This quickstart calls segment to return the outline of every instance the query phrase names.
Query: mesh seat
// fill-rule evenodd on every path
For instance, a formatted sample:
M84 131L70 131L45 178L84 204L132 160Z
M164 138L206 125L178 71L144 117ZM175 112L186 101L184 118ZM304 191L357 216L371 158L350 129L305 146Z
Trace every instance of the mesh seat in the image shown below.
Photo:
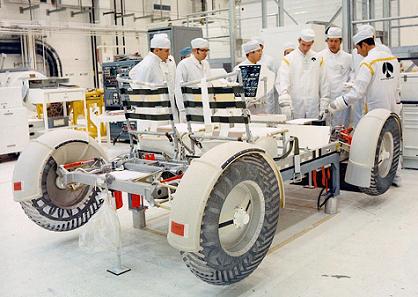
M207 130L210 123L210 133L216 125L221 128L219 132L222 136L228 134L221 131L236 124L242 124L248 127L250 120L243 94L243 88L240 86L235 86L231 87L207 87L207 100L205 100L205 95L202 92L202 88L197 88L183 87L182 91L185 96L184 105L186 109L186 118L189 129L189 133L193 134L191 123L200 123L205 125ZM246 135L248 140L251 135ZM208 103L205 106L205 101Z
M168 153L171 157L176 157L179 150L177 141L178 137L177 130L174 124L174 109L169 98L169 92L167 87L153 89L147 88L129 88L121 89L121 93L124 97L123 105L125 110L125 115L128 122L133 120L137 122L137 131L128 130L131 136L134 135L138 140L139 148L142 150ZM168 125L171 129L165 132L158 131L158 127L162 125ZM153 141L159 145L155 145L156 150L153 149ZM158 147L161 147L161 141L165 144L159 151Z

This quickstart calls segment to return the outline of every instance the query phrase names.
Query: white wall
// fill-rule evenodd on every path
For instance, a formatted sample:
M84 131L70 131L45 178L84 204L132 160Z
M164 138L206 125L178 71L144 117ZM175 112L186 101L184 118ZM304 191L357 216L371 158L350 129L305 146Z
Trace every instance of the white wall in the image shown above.
M412 27L410 28L402 28L400 33L401 39L401 44L405 46L414 45L418 45L418 27ZM418 0L401 0L401 15L408 16L414 15L418 15ZM402 20L400 23L401 25L418 24L418 19L416 18L414 19L406 20Z
M55 48L62 60L64 76L70 77L72 82L87 87L93 87L93 70L91 58L90 38L88 36L74 33L55 32L45 34L45 41ZM329 21L341 4L341 0L284 0L285 8L301 25L309 21ZM242 0L238 17L242 20L238 29L237 36L245 40L261 34L261 0ZM49 23L58 22L63 25L73 22L80 23L88 23L88 15L84 14L71 18L70 11L76 8L46 16L46 8L54 8L49 4L41 4L41 8L33 11L34 20ZM174 20L169 22L174 25L182 25L182 20L176 21L177 17L181 18L193 12L193 9L200 10L200 0L162 0L163 4L171 5L170 19ZM147 34L125 34L125 40L126 44L125 53L130 54L138 52L144 57L148 51ZM19 13L19 6L27 6L27 4L14 4L7 0L1 0L0 21L11 20L29 20L29 12ZM202 28L205 37L215 37L229 34L228 21L228 11L218 16L225 20L218 19L209 24L209 36L206 36L206 25L196 25ZM159 0L144 0L146 6L142 7L142 0L126 0L126 13L134 13L139 16L154 14L153 3L159 3ZM103 60L116 54L114 34L99 36L97 41L99 48L99 58ZM210 40L210 58L229 58L229 38ZM155 21L151 24L151 18L144 18L134 22L132 17L127 17L125 21L125 27L146 31L151 27L161 27L166 26L168 22ZM113 9L113 0L99 0L99 9L97 24L104 26L113 26L113 15L102 16L102 13ZM402 45L418 45L418 28L401 29L401 37ZM401 0L401 15L418 14L418 0ZM216 0L212 6L212 1L208 1L208 9L220 9L228 7L228 0ZM268 14L277 13L277 7L274 0L268 0ZM6 66L13 66L18 65L21 59L17 56L7 60ZM377 9L376 17L381 17L382 0L375 0ZM268 17L268 28L276 27L276 16ZM295 25L287 15L285 19L285 26ZM79 0L62 0L67 4L77 4ZM335 25L342 25L341 15L335 20ZM417 20L407 20L400 23L407 24L417 23ZM11 0L15 2L26 3L28 0ZM381 29L381 24L376 24L377 30ZM119 38L119 44L122 44L122 38ZM119 6L120 1L116 1Z
M70 78L71 83L77 84L84 87L93 87L93 72L90 37L85 34L70 32L46 32L44 40L56 50L62 62L63 75ZM59 23L61 25L67 25L71 23L80 23L89 24L88 14L81 14L74 17L70 17L70 12L78 9L76 8L70 8L65 11L54 13L47 16L45 10L55 8L50 4L45 4L41 3L40 8L33 10L33 20L47 24ZM22 14L19 13L19 6L27 6L26 1L12 0L2 0L0 11L0 21L30 21L29 10ZM146 34L127 34L125 36L125 52L128 54L139 53L144 57L148 51L148 44ZM116 54L114 34L106 34L97 38L97 42L99 55L99 63L108 57L112 57ZM145 7L142 7L143 0L127 0L125 4L126 13L134 13L138 16L153 14L152 4L156 1L152 0L145 0ZM99 0L98 17L96 23L101 26L113 26L114 22L112 14L103 16L103 12L109 11L113 10L113 0ZM176 7L176 1L164 0L162 4L171 4L172 8L170 15L173 18L180 17L192 12L191 7L192 0L183 0L179 1L179 8ZM147 31L151 21L150 17L141 19L134 22L132 17L128 17L124 19L126 27L140 30ZM21 60L18 55L15 57L10 57L6 63L6 67L11 66L17 66ZM64 0L62 4L78 4L78 0ZM122 34L119 34L119 45L122 46ZM42 65L41 57L37 57L38 64ZM123 54L123 49L120 47L119 53ZM122 22L118 19L118 26ZM37 69L42 72L43 67ZM118 6L121 1L117 1Z
M57 52L61 60L63 68L63 77L70 77L70 82L85 87L93 87L93 73L90 44L90 39L88 36L71 33L58 32L60 33L45 33L44 37L44 41L53 47ZM40 8L33 10L33 20L47 23L64 22L79 22L87 23L88 21L86 14L76 16L72 19L69 11L54 13L47 17L46 12L47 9L54 9L51 5L45 4L41 4ZM29 10L22 14L19 13L19 6L27 6L21 4L3 3L0 9L0 20L20 20L29 21ZM37 56L37 63L40 67L36 70L43 72L41 56ZM20 60L15 58L13 64Z
M293 18L295 18L298 24L302 25L310 21L329 21L334 14L341 5L341 0L323 0L319 1L313 0L285 0L284 3L285 8ZM241 28L242 38L245 40L255 36L259 35L262 27L261 14L261 1L251 0L242 1L240 13L241 15ZM268 7L268 14L277 14L277 5L275 1L271 0L267 1ZM276 16L268 16L268 27L275 27L277 23L276 20ZM284 25L295 25L295 23L285 14ZM341 25L341 21L337 19L337 25Z

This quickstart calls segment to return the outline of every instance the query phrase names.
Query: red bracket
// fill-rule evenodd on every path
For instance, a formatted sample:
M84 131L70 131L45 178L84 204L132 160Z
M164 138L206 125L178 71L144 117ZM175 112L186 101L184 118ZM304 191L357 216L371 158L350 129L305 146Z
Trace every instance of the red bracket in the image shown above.
M350 145L351 145L352 141L352 137L351 133L353 130L353 128L346 128L348 129L344 129L339 132L339 136L340 140Z
M113 191L113 195L115 199L116 210L117 209L119 209L123 207L122 192L120 191Z

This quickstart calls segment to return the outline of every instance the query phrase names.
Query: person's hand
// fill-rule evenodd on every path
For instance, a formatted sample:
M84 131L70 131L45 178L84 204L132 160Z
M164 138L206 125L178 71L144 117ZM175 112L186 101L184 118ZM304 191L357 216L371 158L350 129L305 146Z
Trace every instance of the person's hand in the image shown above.
M332 102L328 105L327 110L332 114L337 113L335 112L341 111L347 108L348 106L345 101L343 97L344 96L339 96L341 97L338 97Z
M292 104L292 100L290 95L286 93L287 94L280 95L279 98L279 106L282 114L286 115L287 120L289 120L293 119L292 111L293 113Z
M354 85L353 82L345 82L343 85L343 92L348 92L352 89Z
M292 106L292 100L290 95L286 93L287 94L280 95L279 98L279 106L282 107Z
M282 106L281 109L281 113L285 115L286 115L286 120L292 120L293 118L293 111L291 106Z
M327 118L330 114L327 108L325 110L320 112L318 119L322 121L327 119Z
M319 107L320 114L324 114L331 100L329 98L323 97L324 98L320 98L320 102Z

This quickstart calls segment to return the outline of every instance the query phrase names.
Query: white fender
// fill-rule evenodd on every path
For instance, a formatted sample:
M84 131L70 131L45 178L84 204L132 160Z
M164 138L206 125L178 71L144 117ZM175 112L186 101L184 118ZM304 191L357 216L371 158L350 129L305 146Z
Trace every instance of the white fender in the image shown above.
M345 181L350 184L366 188L370 187L371 171L374 165L376 150L380 133L387 119L392 116L397 116L386 109L376 109L367 113L360 121L355 129L350 150L348 166L345 177Z
M41 181L43 168L48 160L57 150L61 146L66 143L73 141L81 141L89 144L87 148L81 151L76 151L62 150L53 156L57 163L62 164L57 160L80 158L79 160L84 160L96 157L101 157L107 160L106 154L99 144L85 132L70 130L56 130L45 134L30 143L24 150L19 157L14 169L12 183L13 181L13 188L14 200L17 202L31 201L29 200L40 198L42 195Z
M201 157L192 161L181 181L176 191L172 206L169 223L169 231L167 236L169 244L178 250L190 252L198 252L200 247L200 235L202 218L205 207L210 194L216 182L227 166L234 160L246 154L250 154L257 153L268 162L275 171L279 186L281 199L284 199L283 182L279 170L271 156L270 157L262 147L251 144L240 142L228 142L217 146L210 150Z

